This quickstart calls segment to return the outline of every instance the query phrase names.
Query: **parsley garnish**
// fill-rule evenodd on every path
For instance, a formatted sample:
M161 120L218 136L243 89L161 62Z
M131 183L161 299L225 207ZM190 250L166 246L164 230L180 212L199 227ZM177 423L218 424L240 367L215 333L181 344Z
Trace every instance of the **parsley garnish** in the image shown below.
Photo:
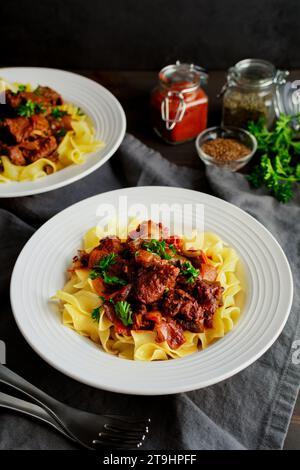
M28 100L25 104L19 106L18 110L17 111L20 116L25 117L31 117L32 115L40 113L45 112L45 108L41 105L43 104L33 102L32 100Z
M108 276L107 271L111 265L115 264L118 261L116 260L117 256L114 252L104 256L100 261L94 268L90 273L89 277L93 280L97 278L98 277L102 277L105 283L110 284L115 284L126 285L127 283L126 281L116 276Z
M58 108L59 107L54 107L51 112L51 113L54 118L59 120L60 119L65 115L67 114L67 112Z
M18 91L21 92L25 92L26 90L26 85L20 84L18 87Z
M35 95L40 96L41 96L41 92L40 87L39 85L33 92Z
M59 129L56 133L56 136L59 137L64 137L66 135L67 131L65 128L63 128Z
M92 312L91 316L93 320L98 322L99 323L101 311L100 313L100 307L96 307L98 308L95 308Z
M166 251L166 242L165 240L161 241L153 239L149 242L144 242L143 246L145 247L148 252L157 253L160 257L168 260L172 258ZM174 246L173 249L171 248L173 252Z
M262 118L256 122L251 122L248 127L250 132L256 137L261 158L260 162L254 169L248 178L252 185L255 187L265 186L279 201L284 203L290 200L293 196L292 182L300 182L300 164L291 165L292 157L300 153L300 143L297 139L298 132L292 128L292 120L295 120L300 126L300 113L296 116L288 116L281 114L275 125L274 130L270 131L265 127L265 122Z
M188 283L192 283L195 281L199 274L199 270L193 267L192 263L188 261L182 264L182 267L180 273L181 274L186 277L186 282Z
M45 113L46 111L45 107L41 104L39 103L35 103L35 112L38 113Z
M174 245L173 244L169 244L169 248L171 249L174 254L178 253L177 252L177 251Z
M76 113L77 115L82 116L84 115L84 112L80 109L82 108L78 107Z
M19 107L17 111L20 116L24 117L28 117L32 116L35 112L35 103L30 100L29 100L24 104L19 106Z
M102 274L103 279L106 284L115 284L126 285L127 283L126 281L116 276L109 276L104 270Z
M116 263L116 261L117 255L114 253L110 253L102 258L99 263L97 267L98 267L102 270L106 270L112 265Z
M114 306L116 314L125 326L129 326L129 325L133 324L132 315L132 310L130 304L126 301L118 301L120 302L116 302Z

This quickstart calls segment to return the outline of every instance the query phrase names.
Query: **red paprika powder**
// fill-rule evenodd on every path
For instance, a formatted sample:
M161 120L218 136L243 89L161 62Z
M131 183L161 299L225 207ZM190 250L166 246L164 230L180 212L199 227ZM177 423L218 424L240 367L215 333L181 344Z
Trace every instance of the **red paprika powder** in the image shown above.
M159 84L153 91L151 98L151 113L154 130L166 141L173 144L180 143L193 139L207 127L208 98L201 86L207 81L207 75L202 68L191 64L182 64L177 61L175 65L170 65L162 69L159 74Z

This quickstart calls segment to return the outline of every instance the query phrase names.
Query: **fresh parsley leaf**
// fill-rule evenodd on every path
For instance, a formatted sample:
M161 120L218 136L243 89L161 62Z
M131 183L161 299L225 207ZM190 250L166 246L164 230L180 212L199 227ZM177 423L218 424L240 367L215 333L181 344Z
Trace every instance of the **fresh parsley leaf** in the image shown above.
M40 113L44 113L46 112L46 108L40 103L35 103L35 112L39 114Z
M29 100L24 104L19 106L19 107L17 111L19 115L20 116L25 117L29 117L35 114L35 103L31 101L33 100Z
M56 133L56 136L59 137L64 137L66 135L67 131L65 128L63 128L59 129Z
M89 275L90 279L94 280L95 279L100 276L100 273L95 270L92 270Z
M100 307L96 307L98 308L95 308L92 312L91 316L93 320L98 322L99 323L101 311L100 313Z
M166 241L164 240L161 241L153 239L149 242L144 242L143 245L145 249L149 252L155 253L159 255L160 257L168 260L172 258L166 251Z
M18 91L21 92L27 91L26 90L26 85L20 84L18 87Z
M174 245L173 244L169 244L169 248L171 249L174 254L177 254L177 251Z
M76 113L78 116L83 116L85 113L80 109L82 108L78 107Z
M116 276L109 276L104 270L101 274L102 277L104 282L107 284L113 285L115 284L126 285L127 283L126 281Z
M102 270L106 270L112 265L116 263L116 260L117 256L115 253L111 253L102 257L100 261L96 267L101 269Z
M115 303L114 307L115 309L115 313L125 326L129 326L129 325L133 324L132 313L133 313L130 304L126 301L120 301Z
M67 114L67 112L63 110L59 109L59 107L54 107L51 112L51 114L55 119L60 120L63 116Z
M181 268L180 273L181 274L184 276L185 276L187 284L188 283L192 283L195 281L199 274L199 269L194 268L190 261L188 261L183 263Z
M41 92L40 87L39 85L33 92L35 95L40 96L41 96Z
M104 282L107 284L113 285L115 284L126 285L127 283L126 281L116 276L111 276L107 274L107 271L110 267L111 266L117 262L117 256L114 252L109 254L102 257L98 264L94 266L94 269L90 272L89 277L93 280L97 278L98 277L102 277Z
M19 116L26 117L30 117L35 114L43 113L46 111L43 105L39 103L36 103L31 100L29 100L24 104L20 105L17 111L19 115Z

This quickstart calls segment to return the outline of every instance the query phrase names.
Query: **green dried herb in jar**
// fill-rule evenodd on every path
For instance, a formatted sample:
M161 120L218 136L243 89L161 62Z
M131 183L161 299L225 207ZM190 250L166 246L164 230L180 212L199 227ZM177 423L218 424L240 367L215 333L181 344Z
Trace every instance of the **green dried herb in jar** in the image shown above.
M222 121L223 125L247 128L249 121L256 121L260 118L263 117L269 129L275 120L277 107L276 98L277 87L285 82L285 79L288 74L288 71L277 71L275 67L270 63L266 61L258 59L247 59L239 62L233 67L228 70L227 81L221 92L223 96L223 116Z

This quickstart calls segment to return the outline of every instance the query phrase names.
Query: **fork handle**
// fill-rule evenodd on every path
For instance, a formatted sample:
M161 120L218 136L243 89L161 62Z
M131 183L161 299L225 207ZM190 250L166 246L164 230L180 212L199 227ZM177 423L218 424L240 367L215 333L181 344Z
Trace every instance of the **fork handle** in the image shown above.
M29 396L57 420L60 421L55 412L56 407L59 403L58 401L28 382L20 376L5 366L0 363L0 382L10 386L24 393Z
M0 392L0 408L10 409L11 410L16 411L22 414L33 417L41 421L45 422L53 427L58 431L73 441L71 437L58 423L57 421L42 408L37 405L7 394Z

